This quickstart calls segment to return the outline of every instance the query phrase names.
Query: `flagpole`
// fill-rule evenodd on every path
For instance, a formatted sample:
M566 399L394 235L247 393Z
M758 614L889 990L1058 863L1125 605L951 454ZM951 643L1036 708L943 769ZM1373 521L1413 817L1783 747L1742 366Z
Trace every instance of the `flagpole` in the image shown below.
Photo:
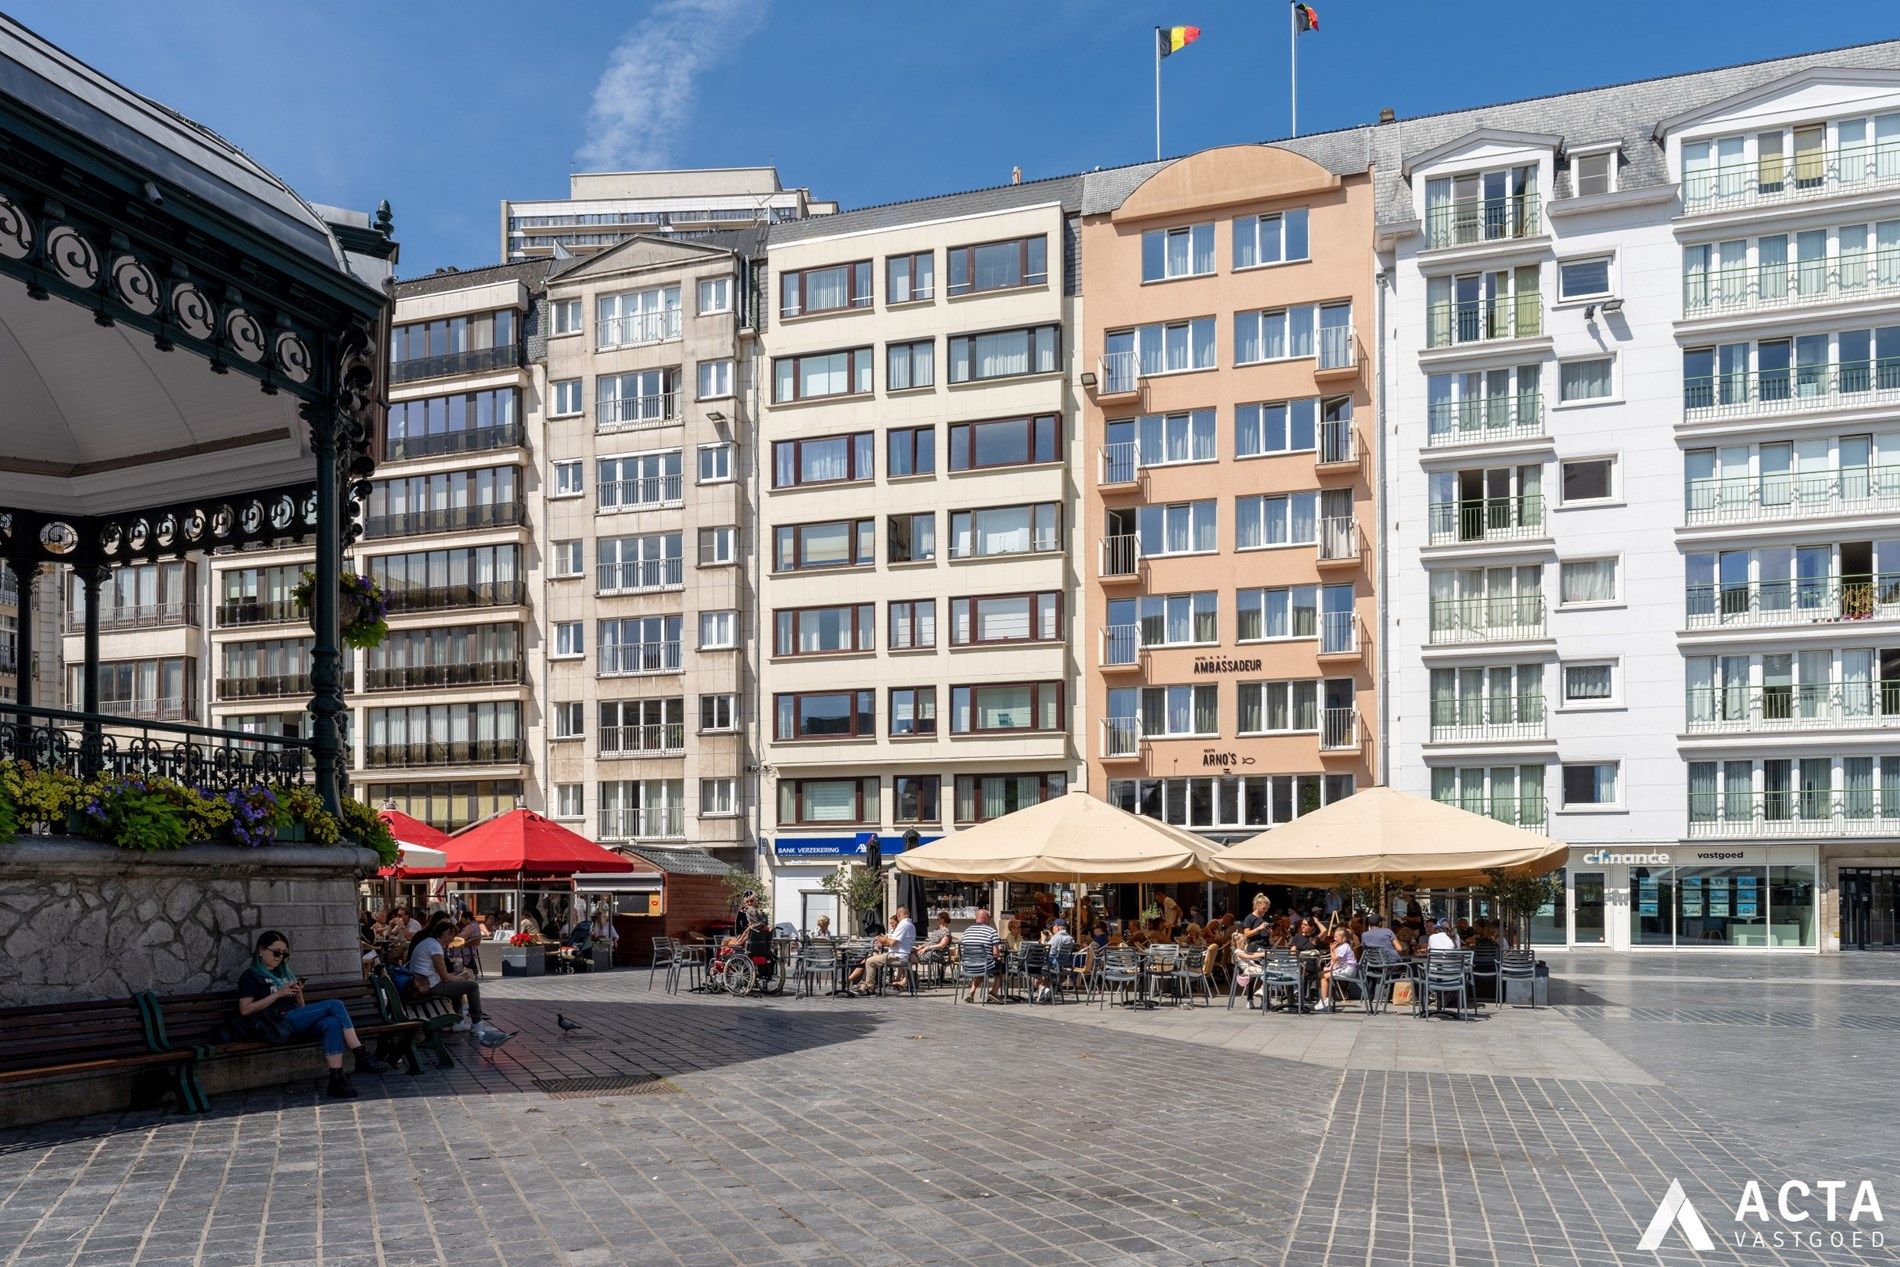
M1153 40L1154 62L1155 147L1155 157L1158 162L1162 155L1161 109L1161 54L1160 50L1161 28L1156 27Z
M1298 136L1297 111L1297 52L1299 28L1298 10L1293 3L1289 3L1290 37L1290 122L1289 135L1294 137Z

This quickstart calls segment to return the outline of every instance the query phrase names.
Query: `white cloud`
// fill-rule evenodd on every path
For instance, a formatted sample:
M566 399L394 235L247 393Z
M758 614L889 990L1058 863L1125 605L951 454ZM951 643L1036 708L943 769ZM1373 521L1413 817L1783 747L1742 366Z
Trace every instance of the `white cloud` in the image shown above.
M616 46L595 89L584 143L576 157L586 170L626 170L669 166L677 139L693 113L702 79L762 24L772 0L659 0Z

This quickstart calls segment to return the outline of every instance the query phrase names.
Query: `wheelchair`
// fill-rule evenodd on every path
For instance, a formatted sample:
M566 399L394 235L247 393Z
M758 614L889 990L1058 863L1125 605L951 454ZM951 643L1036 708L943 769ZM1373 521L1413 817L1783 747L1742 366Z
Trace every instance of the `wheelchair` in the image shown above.
M755 925L748 930L746 944L742 949L722 950L711 963L707 978L707 989L737 996L776 996L784 991L786 966L775 950L773 932L769 926Z

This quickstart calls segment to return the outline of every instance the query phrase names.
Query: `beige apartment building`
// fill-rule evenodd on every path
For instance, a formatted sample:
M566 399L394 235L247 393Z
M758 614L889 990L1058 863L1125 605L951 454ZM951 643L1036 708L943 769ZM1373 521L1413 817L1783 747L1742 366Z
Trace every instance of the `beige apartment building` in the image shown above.
M1237 146L1085 177L1081 236L1084 286L1081 472L1089 550L1082 590L1089 789L1113 803L1222 840L1242 839L1375 781L1377 683L1371 641L1377 626L1374 392L1373 188L1361 148L1322 138L1304 148Z
M758 234L694 240L636 237L591 257L561 264L549 281L542 467L546 569L537 594L548 652L545 700L550 815L604 844L690 844L733 853L748 848L755 773L748 732L753 691L753 556L750 259Z
M1069 245L1077 181L1065 178L845 213L773 229L763 319L769 356L761 371L758 646L764 859L774 876L774 916L805 926L832 907L816 882L874 834L888 857L912 831L921 841L1065 791L1076 774L1076 536L1074 323L1078 301ZM967 906L958 894L932 894L933 906Z

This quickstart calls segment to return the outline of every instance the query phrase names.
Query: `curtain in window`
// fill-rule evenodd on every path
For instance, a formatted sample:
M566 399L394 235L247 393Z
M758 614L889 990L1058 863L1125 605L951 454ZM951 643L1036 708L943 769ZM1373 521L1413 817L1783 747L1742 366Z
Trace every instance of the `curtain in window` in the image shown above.
M1234 319L1235 358L1237 363L1248 363L1263 359L1260 316L1257 312L1237 312ZM1252 452L1243 448L1242 452Z
M1885 818L1900 818L1900 758L1888 756L1882 758L1880 771L1881 787L1881 815Z
M805 311L819 311L844 307L848 302L848 268L841 266L811 271L804 273Z
M1615 559L1565 562L1562 567L1563 603L1607 602L1615 598Z
M1212 318L1204 318L1191 322L1192 358L1192 365L1197 368L1212 368L1215 363L1215 324Z
M1691 822L1707 822L1716 819L1717 801L1717 764L1713 762L1690 762L1688 772L1689 817Z
M849 474L848 461L850 441L843 436L829 439L802 442L798 447L800 469L800 482L811 483L846 479Z
M1025 686L1013 687L984 687L977 693L977 725L983 729L1017 729L1028 728L1033 724L1032 703L1032 688Z
M1031 548L1031 521L1032 511L1029 506L977 512L973 517L976 525L976 553L981 555L1023 552Z
M1191 230L1192 248L1192 271L1198 276L1213 273L1213 227L1211 223L1192 226Z
M819 781L800 784L801 804L801 820L808 822L851 822L857 818L856 802L857 786L855 781L845 780Z
M1289 498L1289 540L1298 543L1315 542L1317 534L1316 525L1318 497L1316 493L1296 493Z
M1220 729L1218 719L1218 692L1216 688L1209 686L1191 688L1193 701L1193 720L1194 734L1218 734Z
M1030 371L1030 337L1027 331L1008 331L974 336L974 377L983 378L1025 374Z

